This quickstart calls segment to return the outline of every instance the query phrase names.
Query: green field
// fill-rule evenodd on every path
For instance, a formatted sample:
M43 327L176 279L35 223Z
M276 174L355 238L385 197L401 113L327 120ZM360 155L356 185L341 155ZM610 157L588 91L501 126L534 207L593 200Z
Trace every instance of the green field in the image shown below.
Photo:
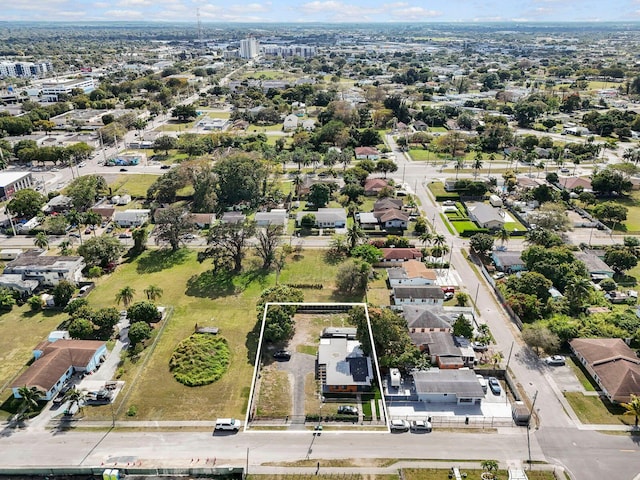
M181 250L172 254L167 251L154 250L144 254L132 262L121 265L112 276L99 279L97 288L89 295L91 306L102 307L115 305L115 294L124 285L132 286L137 291L135 301L144 299L143 290L152 283L159 286L165 291L158 304L173 307L173 314L166 324L154 350L145 364L146 351L137 363L125 360L123 378L128 385L115 402L119 418L126 419L124 412L132 406L137 408L135 419L173 419L177 420L212 419L221 416L241 416L245 411L255 356L257 337L254 328L257 322L255 305L257 297L263 289L275 285L275 273L265 274L257 268L256 259L246 259L243 273L233 277L212 274L210 262L197 263L195 251ZM200 326L217 326L229 343L231 354L229 369L220 380L210 385L199 387L187 387L175 381L168 367L170 357L178 343L193 333L196 322ZM334 294L333 283L339 264L326 264L322 251L303 251L290 257L280 276L280 283L322 283L326 287L321 290L304 290L306 301L362 301L361 297L346 297ZM111 412L108 407L88 408L86 414L92 418L110 419ZM30 345L24 346L30 350L39 340L34 338Z
M624 409L620 406L614 405L607 401L597 396L586 396L579 392L564 392L565 397L582 423L593 424L621 424L633 425L634 421L634 417L630 415L623 415Z
M428 150L415 148L411 148L408 153L410 157L413 161L421 161L434 160L436 155Z
M119 195L128 194L135 198L146 198L148 189L154 182L158 179L159 175L147 174L129 174L125 175L118 175L115 181L111 182L109 186L112 190L113 195ZM130 206L126 208L131 208Z

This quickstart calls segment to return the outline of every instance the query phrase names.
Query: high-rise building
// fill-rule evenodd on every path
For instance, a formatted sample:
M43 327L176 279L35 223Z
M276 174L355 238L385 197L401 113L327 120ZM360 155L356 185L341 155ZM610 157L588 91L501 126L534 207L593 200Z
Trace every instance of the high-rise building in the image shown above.
M251 37L246 39L242 39L240 42L240 49L239 53L241 58L249 59L254 58L259 55L259 43L255 38Z
M44 76L49 72L53 72L53 67L51 61L25 62L15 62L5 61L0 63L0 77L39 77Z

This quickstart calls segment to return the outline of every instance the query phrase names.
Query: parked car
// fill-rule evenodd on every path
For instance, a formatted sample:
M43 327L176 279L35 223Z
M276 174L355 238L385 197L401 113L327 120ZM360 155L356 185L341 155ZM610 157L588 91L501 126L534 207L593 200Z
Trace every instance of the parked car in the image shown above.
M280 360L289 360L291 357L291 352L287 350L278 350L273 354L273 358Z
M242 422L239 420L231 418L220 418L216 420L215 429L216 430L238 431L242 427Z
M351 415L358 415L358 410L356 407L349 405L341 405L340 407L339 405L337 412L338 414Z
M86 162L80 162L78 165L79 168L84 167L86 166Z
M450 300L454 298L454 293L452 292L445 292L444 295L444 300L446 301Z
M415 420L411 422L411 430L415 432L431 432L432 430L432 425L429 421L419 420Z
M484 343L480 342L472 342L471 347L472 345L473 350L477 352L485 352L488 350L488 346Z
M505 273L503 272L498 272L493 275L493 279L497 280L501 279L505 277Z
M560 171L561 173L565 173L566 174L570 172L569 168L561 168Z
M70 232L69 237L77 238L80 238L80 234L76 233L71 233Z
M488 382L489 383L489 387L494 395L500 395L502 390L499 381L496 377L489 377Z
M544 360L547 365L552 366L564 366L566 362L565 361L565 357L561 355L555 355L547 357Z
M126 233L126 232L118 235L118 238L124 239L129 238L133 237L132 236L130 233Z
M161 165L160 169L161 168L162 169L169 169L172 167L169 165L164 164L166 165Z
M405 432L409 431L410 427L409 421L405 420L399 419L395 419L390 421L390 428L392 432Z
M121 172L125 172L129 171L125 168L120 168L119 172L120 171Z

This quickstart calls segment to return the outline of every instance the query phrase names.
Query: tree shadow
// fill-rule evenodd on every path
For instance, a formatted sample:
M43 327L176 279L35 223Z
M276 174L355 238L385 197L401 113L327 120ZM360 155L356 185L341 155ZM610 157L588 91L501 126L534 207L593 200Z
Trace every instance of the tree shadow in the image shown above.
M323 256L324 258L324 262L330 265L335 265L339 264L345 260L345 256L339 253L332 249L330 249L325 252Z
M233 281L234 277L233 273L225 270L209 270L198 275L194 275L187 280L187 287L185 295L203 298L215 298L240 293L240 290L236 288Z
M189 255L189 250L185 248L174 251L167 249L148 251L146 255L142 256L138 262L137 268L137 272L141 274L155 273L167 269L171 268L184 263L187 259Z
M259 342L262 320L261 318L255 322L254 326L250 332L246 335L245 345L247 349L247 360L249 364L253 365L256 360L257 349Z

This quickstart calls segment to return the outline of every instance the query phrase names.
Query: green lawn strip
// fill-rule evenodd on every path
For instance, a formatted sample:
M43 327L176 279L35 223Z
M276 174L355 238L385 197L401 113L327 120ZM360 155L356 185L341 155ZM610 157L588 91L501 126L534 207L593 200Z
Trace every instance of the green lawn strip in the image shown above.
M426 161L434 158L434 154L428 150L423 149L411 148L408 153L412 161Z
M633 416L623 415L624 410L622 407L611 404L608 400L604 400L597 396L586 396L579 392L564 392L564 395L581 422L589 424L633 424Z
M446 227L450 234L454 235L457 233L456 232L449 221L447 220L446 216L442 213L440 213L440 216L442 221Z
M572 370L578 380L586 391L597 391L598 387L597 385L591 378L587 373L584 368L580 363L576 361L574 357L567 357L568 362L567 363Z

